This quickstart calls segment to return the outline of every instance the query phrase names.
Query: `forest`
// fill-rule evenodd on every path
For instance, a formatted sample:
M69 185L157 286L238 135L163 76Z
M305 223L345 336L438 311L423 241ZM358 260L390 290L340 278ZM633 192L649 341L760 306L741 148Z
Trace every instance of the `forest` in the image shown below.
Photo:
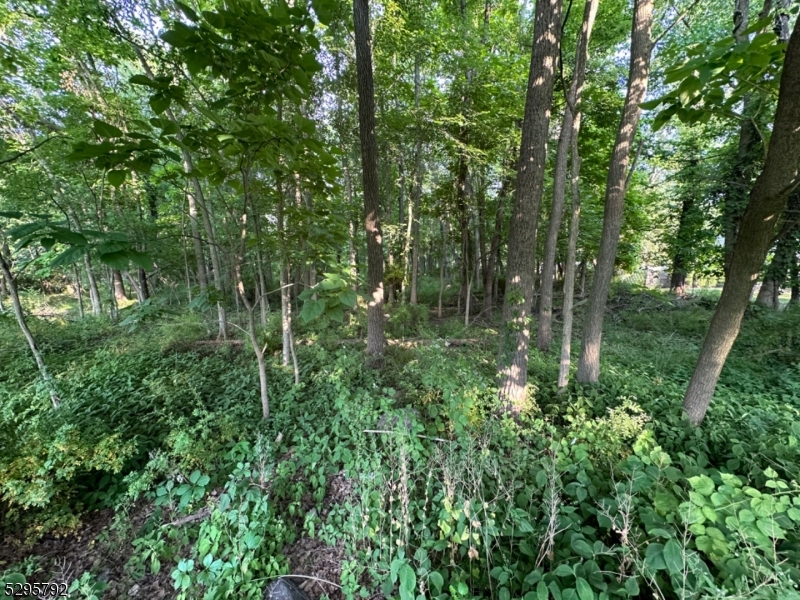
M461 600L800 599L800 33L798 0L28 0L1 0L0 22L0 594L21 598L266 599L278 583L303 600Z

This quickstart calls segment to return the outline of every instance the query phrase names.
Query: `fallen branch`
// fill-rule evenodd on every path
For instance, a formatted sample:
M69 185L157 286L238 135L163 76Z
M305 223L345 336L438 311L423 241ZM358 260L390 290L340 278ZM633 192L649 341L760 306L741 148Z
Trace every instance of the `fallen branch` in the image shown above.
M180 526L200 520L205 518L210 515L210 508L207 507L202 509L196 513L187 516L170 523L164 524L170 526Z

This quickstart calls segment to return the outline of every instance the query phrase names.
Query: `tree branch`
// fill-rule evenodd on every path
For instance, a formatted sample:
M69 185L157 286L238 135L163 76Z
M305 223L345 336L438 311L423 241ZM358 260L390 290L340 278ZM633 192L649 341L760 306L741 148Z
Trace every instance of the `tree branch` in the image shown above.
M58 135L54 135L44 139L44 140L27 149L22 151L11 157L0 160L0 165L7 164L13 162L26 155L33 152L42 146L49 141L56 138L63 137Z

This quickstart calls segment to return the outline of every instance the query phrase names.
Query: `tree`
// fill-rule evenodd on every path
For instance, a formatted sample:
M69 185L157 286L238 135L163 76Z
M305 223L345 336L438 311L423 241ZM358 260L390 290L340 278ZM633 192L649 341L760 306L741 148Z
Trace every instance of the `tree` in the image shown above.
M367 245L368 322L366 353L370 364L381 367L385 346L383 306L384 298L384 274L379 192L378 183L378 151L375 127L375 107L369 20L369 7L368 0L353 0L353 7L356 53L358 97L358 114L361 149L363 188Z
M790 194L799 183L800 165L800 35L796 24L786 50L780 83L777 108L764 167L750 193L748 203L741 220L739 232L732 254L728 275L684 398L683 406L690 423L697 426L702 422L709 406L722 369L739 331L752 289L762 266Z
M628 166L641 112L640 104L644 101L647 90L652 47L651 32L653 17L653 0L637 0L635 4L631 38L630 63L627 93L609 167L605 198L605 207L600 247L591 292L584 322L581 351L576 379L582 383L595 383L599 380L600 364L600 349L604 316L608 293L613 274L622 223L623 210L629 179Z
M527 370L530 339L531 314L534 298L536 231L542 197L547 154L546 150L551 107L561 33L561 0L538 0L536 4L533 41L515 194L508 245L507 285L503 310L504 326L501 334L498 364L499 398L503 412L516 417L524 410L527 393Z
M580 129L580 115L578 107L581 101L589 53L589 44L598 8L599 0L588 0L585 5L581 30L578 39L575 64L572 81L566 97L566 104L559 137L554 172L553 201L546 239L542 266L537 344L540 350L548 351L552 340L552 310L554 278L557 244L564 209L567 179L567 165L573 137L577 139Z
M52 403L54 408L58 408L60 404L60 400L55 387L55 383L47 368L41 352L31 331L26 322L19 296L15 280L11 272L11 267L0 249L0 274L1 272L11 300L14 313L18 324L25 337L43 380L49 391Z

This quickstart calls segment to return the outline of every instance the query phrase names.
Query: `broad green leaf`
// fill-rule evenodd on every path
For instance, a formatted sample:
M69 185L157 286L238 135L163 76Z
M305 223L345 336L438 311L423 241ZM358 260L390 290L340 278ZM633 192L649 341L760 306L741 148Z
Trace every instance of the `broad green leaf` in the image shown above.
M437 594L441 592L444 582L443 576L437 571L431 571L428 576L430 584Z
M86 253L88 249L86 246L70 246L58 255L50 262L50 266L54 267L68 265L74 263Z
M401 600L414 600L414 593L416 586L416 575L413 568L409 564L405 563L400 569L398 573L400 584L400 594Z
M785 532L773 519L767 518L761 518L756 521L756 525L763 534L771 538L781 539L785 539Z
M595 596L589 583L585 579L581 577L577 577L576 582L577 594L580 600L594 600Z
M100 120L95 119L93 122L93 129L100 137L107 138L116 138L123 137L123 133L122 130L113 125Z
M665 545L663 549L663 557L667 569L672 575L682 573L684 569L684 547L676 540L671 538Z
M688 480L693 489L704 496L709 496L715 491L715 486L712 479L705 475L699 475L701 476L690 477Z
M549 591L547 586L544 581L540 581L537 586L536 592L537 600L548 600L549 595Z
M653 571L665 569L667 568L663 554L664 549L664 545L660 543L652 543L648 545L645 554L645 565L649 567Z
M108 182L115 187L119 187L125 180L127 176L127 170L112 170L107 173Z

